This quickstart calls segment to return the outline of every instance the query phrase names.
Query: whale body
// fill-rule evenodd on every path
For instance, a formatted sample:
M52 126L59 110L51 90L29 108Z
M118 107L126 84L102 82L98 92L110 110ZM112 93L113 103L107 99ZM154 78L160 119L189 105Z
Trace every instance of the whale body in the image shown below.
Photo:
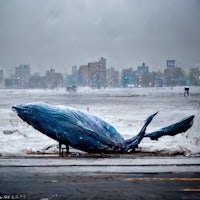
M140 132L135 136L129 139L125 140L117 130L113 126L102 119L96 116L86 112L73 108L65 106L55 105L39 102L32 102L34 103L20 104L12 106L12 108L18 115L22 120L26 122L34 128L42 133L55 140L62 144L90 153L127 153L135 150L144 137L148 137L155 140L162 136L169 135L173 136L179 133L187 131L193 124L194 115L189 116L172 125L165 127L151 133L145 133L147 127L151 121L158 112L151 115L147 118Z

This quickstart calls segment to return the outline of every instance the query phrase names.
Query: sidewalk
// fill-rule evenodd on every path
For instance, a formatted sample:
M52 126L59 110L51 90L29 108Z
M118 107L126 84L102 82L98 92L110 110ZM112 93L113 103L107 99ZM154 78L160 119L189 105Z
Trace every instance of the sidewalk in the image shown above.
M111 158L81 158L59 157L32 157L4 158L0 158L0 168L8 167L12 167L35 168L47 168L52 171L57 170L65 172L81 172L96 173L96 172L100 173L104 172L113 173L132 173L141 172L146 173L169 172L200 172L200 157L161 157L157 158L153 157L135 158L129 158L125 157L115 158L109 157Z

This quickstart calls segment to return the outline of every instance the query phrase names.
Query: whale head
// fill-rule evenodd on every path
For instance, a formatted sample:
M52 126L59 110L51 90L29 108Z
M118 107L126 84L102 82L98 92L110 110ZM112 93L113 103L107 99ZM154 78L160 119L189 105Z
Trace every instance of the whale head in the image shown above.
M56 123L56 122L53 117L54 114L58 114L56 112L56 107L55 109L52 105L51 107L47 104L38 102L36 103L19 104L12 106L12 110L14 110L21 119L36 129L50 137L54 139L55 139L54 131L55 132L57 132L59 128Z

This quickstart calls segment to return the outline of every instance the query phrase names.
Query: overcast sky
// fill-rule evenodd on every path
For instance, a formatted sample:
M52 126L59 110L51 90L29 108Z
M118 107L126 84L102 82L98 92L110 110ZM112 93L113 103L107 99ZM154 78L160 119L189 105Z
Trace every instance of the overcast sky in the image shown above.
M186 68L195 67L200 61L200 0L0 0L0 68L7 69L13 69L20 64L30 64L32 72L49 70L51 66L60 72L70 72L72 64L79 66L89 62L96 61L103 57L107 58L107 67L126 68L131 67L135 68L143 62L147 64L151 70L165 69L167 59L176 59L177 65Z

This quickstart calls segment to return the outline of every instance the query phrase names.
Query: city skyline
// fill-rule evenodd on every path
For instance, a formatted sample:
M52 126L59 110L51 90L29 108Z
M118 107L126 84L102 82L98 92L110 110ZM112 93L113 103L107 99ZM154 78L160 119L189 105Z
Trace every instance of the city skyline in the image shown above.
M17 67L22 65L26 66L26 65L30 66L30 72L33 76L33 74L45 75L45 73L52 69L56 70L59 73L65 74L66 75L74 73L72 72L74 67L79 68L83 65L87 65L90 63L96 62L99 59L97 58L98 59L91 61L86 62L88 63L82 63L81 65L77 65L75 64L69 67L68 71L64 70L66 71L58 70L60 69L55 66L48 66L44 67L42 71L35 71L33 66L29 63L25 63L17 64L7 69L7 67L0 66L0 70L3 70L5 77L9 77L16 73L15 72L15 71ZM165 60L164 65L161 67L163 68L155 69L147 63L144 61L143 61L135 66L120 66L122 67L116 66L109 66L106 64L106 69L110 69L113 68L118 71L120 72L124 70L124 69L128 69L133 68L131 69L135 70L144 63L147 64L150 70L150 71L154 71L156 72L161 71L159 72L164 72L164 70L168 68L167 66L167 62L170 61L175 61L175 65L173 66L182 68L185 70L183 71L187 72L192 68L200 68L200 64L196 65L193 67L184 69L180 64L181 63L177 63L177 61L173 59L168 59L170 60ZM107 64L107 60L105 57L106 61ZM102 56L101 58L103 58Z
M107 67L114 67L119 69L137 66L144 61L153 70L164 70L166 60L173 59L177 61L177 65L186 70L200 64L200 2L197 0L165 0L161 1L157 0L104 0L100 1L92 0L58 0L60 1L48 0L41 1L37 0L14 0L12 1L0 0L0 24L1 28L0 35L0 68L6 67L8 71L21 64L30 64L35 72L41 72L45 73L51 66L61 73L69 73L73 65L79 66L85 63L92 62L101 57L107 58Z
M77 66L72 66L71 70L71 74L63 74L58 72L51 67L50 70L46 71L45 75L43 76L39 73L35 74L31 74L31 65L20 65L15 68L15 73L9 77L4 77L4 71L0 69L0 87L11 88L48 88L52 89L58 87L67 87L67 91L73 89L74 92L77 88L77 85L82 87L87 86L93 88L120 87L157 87L170 86L199 85L200 83L200 68L191 68L189 73L185 72L181 67L177 67L176 60L166 60L166 67L164 72L158 71L151 71L147 65L143 62L141 66L137 66L137 69L129 68L125 68L120 72L113 68L106 68L106 58L101 57L100 61L90 62L86 65L82 65L77 68Z
M3 70L5 77L9 77L16 73L15 72L15 71L17 67L22 65L26 66L26 65L30 66L30 72L33 76L33 74L45 75L45 73L52 69L56 70L56 72L67 75L69 75L73 73L72 71L73 71L74 66L76 66L76 68L80 68L83 65L87 65L90 63L97 62L98 58L97 59L92 61L88 61L87 63L83 63L79 65L74 64L68 68L68 71L66 71L66 68L64 71L60 70L55 66L51 65L49 66L45 66L42 71L40 70L36 71L33 66L29 63L23 63L17 64L13 66L8 69L7 67L0 66L0 70ZM186 68L186 69L182 66L181 66L180 62L176 62L178 61L173 59L168 59L164 61L163 65L162 67L157 69L149 65L147 62L143 61L134 66L120 66L122 67L116 66L108 66L107 62L107 58L105 58L106 60L106 69L110 69L113 68L118 71L120 72L124 70L124 69L128 69L133 68L131 69L135 70L140 66L144 64L144 63L147 64L150 71L160 72L164 72L168 67L167 65L168 61L174 61L174 67L182 68L187 74L191 68L199 68L200 70L200 63L196 63L196 65L190 68ZM99 59L100 59L104 57L99 57Z

